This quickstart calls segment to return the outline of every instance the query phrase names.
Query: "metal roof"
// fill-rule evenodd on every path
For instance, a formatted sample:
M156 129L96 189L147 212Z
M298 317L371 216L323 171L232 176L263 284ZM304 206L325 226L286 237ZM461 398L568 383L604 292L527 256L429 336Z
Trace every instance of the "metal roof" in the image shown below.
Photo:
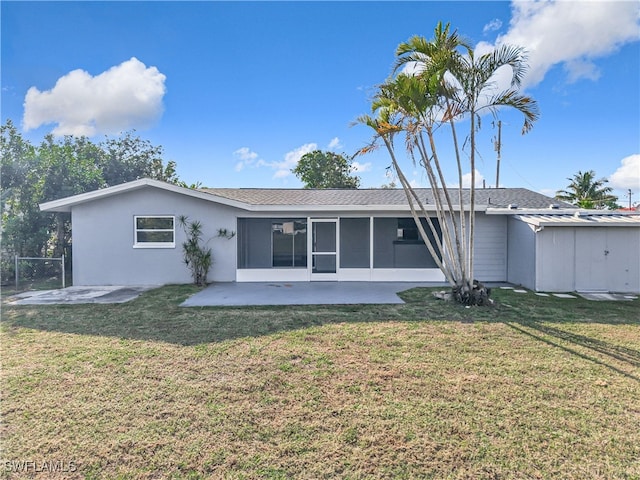
M640 227L640 215L636 214L626 214L613 211L609 212L578 211L573 214L522 214L513 216L515 218L537 227L594 227L610 226L627 227Z

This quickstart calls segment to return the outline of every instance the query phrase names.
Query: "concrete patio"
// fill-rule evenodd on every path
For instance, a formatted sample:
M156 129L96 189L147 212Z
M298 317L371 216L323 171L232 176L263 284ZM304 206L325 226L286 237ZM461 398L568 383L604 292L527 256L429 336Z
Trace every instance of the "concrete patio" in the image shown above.
M424 282L420 283L410 282L249 282L243 283L232 282L228 283L215 283L210 285L202 291L194 295L180 305L186 307L220 306L297 305L371 304L399 304L404 303L397 293L416 287L433 287L446 286L442 283Z

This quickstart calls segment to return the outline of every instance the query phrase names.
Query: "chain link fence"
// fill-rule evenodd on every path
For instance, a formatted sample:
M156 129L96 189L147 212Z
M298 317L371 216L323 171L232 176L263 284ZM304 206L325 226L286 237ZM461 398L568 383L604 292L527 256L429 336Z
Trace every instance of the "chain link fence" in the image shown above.
M23 257L15 256L14 271L15 269L15 291L38 290L48 289L65 288L66 284L65 259L64 255L60 257Z

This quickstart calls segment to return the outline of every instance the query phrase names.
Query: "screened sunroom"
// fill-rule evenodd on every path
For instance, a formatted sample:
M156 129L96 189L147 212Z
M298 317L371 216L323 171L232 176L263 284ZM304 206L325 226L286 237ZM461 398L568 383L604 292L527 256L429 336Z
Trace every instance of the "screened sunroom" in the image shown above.
M285 217L281 218L238 218L237 231L237 281L283 281L342 280L367 281L382 278L390 280L408 280L429 278L435 281L442 280L442 275L421 237L415 222L412 217L349 217L327 218L303 217ZM440 237L439 225L434 217L433 221ZM423 219L425 230L430 231Z

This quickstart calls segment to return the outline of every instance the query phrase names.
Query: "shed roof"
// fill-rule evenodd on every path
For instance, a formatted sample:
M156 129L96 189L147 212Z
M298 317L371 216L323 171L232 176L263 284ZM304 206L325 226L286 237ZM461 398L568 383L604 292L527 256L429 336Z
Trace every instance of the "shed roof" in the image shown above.
M640 227L640 215L636 214L628 214L612 211L597 211L577 211L573 214L528 214L516 215L513 217L534 226L543 228L548 227L601 227L605 226L628 227Z

